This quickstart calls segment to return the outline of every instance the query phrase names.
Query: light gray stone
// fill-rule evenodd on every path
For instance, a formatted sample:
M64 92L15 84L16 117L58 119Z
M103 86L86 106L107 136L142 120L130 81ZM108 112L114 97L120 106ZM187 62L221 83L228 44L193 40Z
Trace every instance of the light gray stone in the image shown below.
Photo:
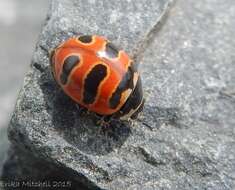
M231 0L218 2L213 0L201 1L190 0L186 2L182 0L179 0L171 10L167 21L156 35L156 37L145 53L141 64L141 68L146 95L146 105L142 119L156 127L153 132L145 133L145 140L138 146L147 151L154 162L163 164L154 166L160 178L146 184L155 185L153 189L196 189L231 190L235 188L235 85L235 40L233 36L235 31L235 2ZM175 119L166 122L165 119L169 117L169 113L159 112L159 108L175 109Z

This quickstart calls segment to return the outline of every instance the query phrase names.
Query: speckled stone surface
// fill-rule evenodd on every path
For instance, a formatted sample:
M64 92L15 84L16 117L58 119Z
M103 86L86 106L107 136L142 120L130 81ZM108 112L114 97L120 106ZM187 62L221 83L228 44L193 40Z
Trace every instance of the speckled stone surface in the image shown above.
M234 52L235 48L235 40L233 36L235 29L235 2L231 0L224 0L219 2L215 0L190 0L186 2L182 0L178 0L171 9L167 19L156 27L160 15L160 11L167 7L167 1L151 1L155 6L149 5L149 1L135 1L137 6L131 5L129 10L137 10L133 15L136 19L124 15L135 22L131 28L120 29L115 22L108 27L113 19L118 21L117 16L112 16L107 7L123 6L122 12L128 10L123 2L110 4L105 4L109 16L105 22L100 20L105 12L93 10L94 14L85 18L80 16L82 11L95 1L88 1L80 7L78 1L65 1L61 4L56 0L52 5L52 11L44 28L32 62L32 68L26 77L24 85L19 96L9 129L9 137L13 144L49 165L51 171L58 169L66 173L75 182L83 183L87 188L96 189L116 189L177 190L196 189L231 190L235 188L235 62ZM78 112L73 102L60 91L55 84L50 74L45 50L54 46L67 35L53 35L60 31L71 31L68 35L74 35L74 31L80 31L84 33L96 31L107 36L126 49L135 57L137 48L143 57L140 66L144 87L146 102L142 115L131 125L127 123L119 124L114 124L110 133L103 134L98 126L95 126L90 117L82 115ZM97 24L90 25L86 19L97 19ZM96 4L97 9L102 10L102 4ZM145 45L138 45L142 40ZM132 31L134 25L139 26Z
M2 128L4 129L0 129L0 140L1 138L0 143L0 176L2 172L2 165L3 165L7 155L6 154L7 150L9 146L8 144L9 144L7 139L6 132L7 131L6 128Z
M102 0L104 1L88 0L85 2L82 0L76 0L62 1L56 0L51 2L51 8L48 16L50 17L47 23L47 27L45 27L42 33L41 40L38 44L49 50L54 47L69 36L80 34L96 34L105 36L117 46L124 49L131 55L134 57L137 51L143 51L143 49L147 40L155 29L157 25L165 14L166 10L168 10L169 4L174 0L156 0L152 1L146 0L121 0L117 1L113 0Z

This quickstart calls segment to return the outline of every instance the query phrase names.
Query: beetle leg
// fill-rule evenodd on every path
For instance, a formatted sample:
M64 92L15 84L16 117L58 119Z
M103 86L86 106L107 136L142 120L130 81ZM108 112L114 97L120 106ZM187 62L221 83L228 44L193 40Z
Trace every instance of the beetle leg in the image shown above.
M79 115L82 116L88 115L90 112L88 111L89 110L77 104L75 104L77 110Z
M151 127L148 123L144 122L140 119L137 118L136 120L139 122L152 131L153 131L153 127Z

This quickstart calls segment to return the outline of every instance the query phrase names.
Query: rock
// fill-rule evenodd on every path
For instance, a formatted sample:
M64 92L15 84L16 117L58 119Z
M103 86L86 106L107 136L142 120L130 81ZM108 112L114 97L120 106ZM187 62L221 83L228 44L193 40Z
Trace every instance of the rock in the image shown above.
M77 0L61 1L57 0L52 2L51 3L51 8L48 15L47 23L43 30L38 46L43 48L49 50L59 44L62 40L66 39L70 36L81 34L93 34L102 35L106 37L116 45L122 48L134 57L136 56L137 52L142 52L146 44L148 38L149 38L168 9L169 5L173 0L157 0L153 1L143 0L124 0L116 1L104 0L102 1L88 0L85 4L83 0ZM47 62L41 63L40 61L40 65L47 66Z
M235 14L233 0L224 0L219 5L216 1L191 0L187 1L179 0L175 3L164 23L156 25L168 4L168 1L153 1L157 6L151 6L144 1L135 1L136 6L125 6L124 1L108 1L104 4L89 0L81 5L77 0L63 2L55 1L52 5L48 20L44 28L32 61L32 67L25 79L24 86L19 96L9 129L9 137L14 147L15 155L25 156L26 163L30 163L28 171L32 168L33 163L37 162L44 167L48 168L47 175L58 173L60 180L63 176L75 183L81 184L90 189L164 189L168 190L183 189L195 189L231 190L235 188L235 93L235 58L233 54L235 50L234 28ZM129 51L130 54L138 60L143 56L140 66L144 87L146 102L142 115L131 125L127 123L113 124L109 132L104 134L100 131L100 127L93 124L91 116L80 114L72 101L61 92L55 84L50 74L46 52L57 44L68 35L75 35L74 31L104 34ZM119 29L118 24L111 21L115 20L120 22L117 16L111 16L109 9L118 9L122 10L128 19L133 19L133 26ZM97 3L95 10L91 9L89 16L85 17L84 9L87 10L93 2ZM38 172L33 179L42 179L42 174ZM19 180L28 176L18 175ZM60 36L59 31L64 31ZM103 22L101 18L107 18Z
M7 139L7 135L6 128L2 128L1 130L0 128L0 148L1 146L0 151L0 174L1 176L2 168L2 167L4 163L5 158L6 160L7 151L9 144L8 140Z
M136 134L135 139L131 146L141 150L143 160L147 160L150 164L145 167L152 177L141 184L148 189L197 189L230 190L235 189L235 95L235 59L234 54L235 48L234 29L235 19L235 2L231 0L223 1L219 4L215 1L191 0L187 1L179 0L171 10L166 23L162 27L148 48L141 63L141 68L146 95L146 103L144 111L144 115L141 119L152 126L153 131L139 133L143 137L139 140ZM136 154L138 161L142 158ZM140 126L134 129L138 130Z
M87 189L83 184L72 179L70 175L65 171L59 167L55 167L49 163L44 160L37 158L29 152L27 151L22 152L22 150L12 146L9 150L8 159L4 165L4 171L1 177L2 184L6 186L5 190L6 189L12 190L13 189L53 189L58 188L62 190L64 189L79 190L85 190ZM58 183L64 183L63 184Z
M95 126L92 117L88 115L83 116L80 114L72 101L60 91L52 78L50 70L48 57L49 51L68 37L80 34L97 34L105 36L119 46L126 50L134 59L138 60L141 56L158 25L160 21L167 12L171 0L150 1L144 0L124 0L116 1L112 0L100 1L96 1L90 0L85 2L80 0L58 1L52 1L49 13L34 54L30 70L25 78L23 87L19 95L9 128L9 138L12 144L2 177L4 181L11 180L24 181L29 179L34 181L41 180L68 179L72 181L72 185L84 189L122 189L132 185L140 183L139 178L141 173L137 162L133 165L125 160L138 153L139 150L134 147L130 144L134 140L136 135L146 129L140 126L136 130L131 128L128 123L123 123L113 124L108 133L102 133L99 126ZM142 168L146 165L140 165ZM149 178L148 174L145 179ZM123 156L127 153L127 157Z

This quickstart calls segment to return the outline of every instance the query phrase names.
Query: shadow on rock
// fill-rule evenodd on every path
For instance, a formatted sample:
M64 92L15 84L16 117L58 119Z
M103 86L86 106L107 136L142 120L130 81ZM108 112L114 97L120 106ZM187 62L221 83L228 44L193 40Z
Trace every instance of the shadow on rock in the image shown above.
M42 74L39 82L44 95L44 98L47 105L46 110L51 114L52 118L52 125L66 141L76 147L80 150L88 154L97 155L101 155L106 154L110 152L114 149L121 147L131 133L131 129L129 123L117 121L110 122L110 126L104 129L100 126L97 126L94 122L94 114L88 114L83 111L79 110L74 101L71 100L58 86L54 80L50 72L49 66Z
M20 190L24 189L37 190L41 189L46 190L58 189L63 190L88 190L91 188L86 187L81 183L77 181L71 172L68 168L65 172L62 167L54 168L52 164L42 160L38 157L34 157L30 152L26 152L23 150L16 148L18 147L11 146L8 152L8 158L4 165L3 169L3 173L0 177L0 181L4 184L10 184L5 186L4 190Z
M180 128L186 127L186 126L182 121L182 117L183 117L181 112L183 112L178 108L173 108L175 107L170 108L166 108L162 107L145 105L143 114L141 118L138 121L145 125L149 126L151 129L152 131L154 128L158 129L164 124L175 126L175 127Z

